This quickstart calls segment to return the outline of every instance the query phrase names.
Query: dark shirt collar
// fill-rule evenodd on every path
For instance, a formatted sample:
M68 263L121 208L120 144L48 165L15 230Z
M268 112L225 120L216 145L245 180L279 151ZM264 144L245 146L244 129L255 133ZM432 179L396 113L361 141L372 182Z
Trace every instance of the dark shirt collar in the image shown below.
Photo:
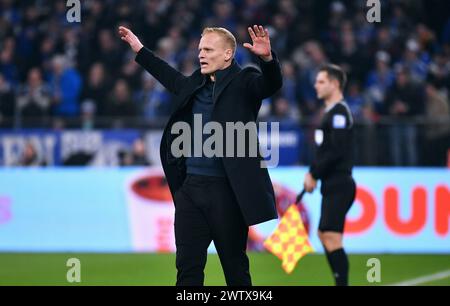
M230 71L234 69L237 64L235 60L236 59L233 59L231 65L226 68L222 70L219 70L215 72L215 82L219 83L228 75ZM210 77L208 74L208 79L210 79Z

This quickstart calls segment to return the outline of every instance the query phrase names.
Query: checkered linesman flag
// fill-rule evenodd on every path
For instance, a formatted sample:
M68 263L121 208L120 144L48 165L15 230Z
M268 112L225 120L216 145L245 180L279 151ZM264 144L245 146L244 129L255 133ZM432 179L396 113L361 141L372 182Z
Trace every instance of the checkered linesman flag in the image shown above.
M294 269L301 258L307 254L314 252L309 240L308 235L303 224L299 210L296 204L292 204L285 213L273 234L264 241L264 247L276 256L282 261L282 267L286 273L290 274Z

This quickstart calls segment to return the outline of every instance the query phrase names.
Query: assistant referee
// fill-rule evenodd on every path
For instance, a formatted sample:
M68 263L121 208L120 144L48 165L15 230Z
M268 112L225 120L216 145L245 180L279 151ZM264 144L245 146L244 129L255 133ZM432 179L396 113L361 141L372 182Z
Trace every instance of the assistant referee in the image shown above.
M339 66L328 64L320 68L315 83L315 88L317 92L317 97L325 102L325 113L319 127L315 131L315 140L316 148L315 157L309 171L305 176L304 185L305 190L311 193L316 188L317 180L321 180L321 191L322 197L321 214L318 233L320 239L325 249L327 259L332 270L337 286L347 286L349 267L348 258L343 247L343 234L346 215L354 201L356 192L356 184L352 177L353 160L352 156L353 148L353 120L350 110L343 97L343 92L346 82L346 74Z

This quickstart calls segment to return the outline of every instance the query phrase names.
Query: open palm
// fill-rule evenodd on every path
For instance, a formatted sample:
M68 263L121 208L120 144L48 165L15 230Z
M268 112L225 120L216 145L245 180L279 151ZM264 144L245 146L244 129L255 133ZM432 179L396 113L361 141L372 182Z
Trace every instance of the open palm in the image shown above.
M118 32L122 40L128 43L133 50L137 53L143 46L143 45L134 33L129 29L123 26L119 26Z
M269 35L268 30L263 28L262 26L256 26L255 24L253 28L249 27L248 30L250 36L252 40L252 44L246 43L245 42L243 46L248 49L253 53L258 56L262 57L264 59L271 59L271 48Z

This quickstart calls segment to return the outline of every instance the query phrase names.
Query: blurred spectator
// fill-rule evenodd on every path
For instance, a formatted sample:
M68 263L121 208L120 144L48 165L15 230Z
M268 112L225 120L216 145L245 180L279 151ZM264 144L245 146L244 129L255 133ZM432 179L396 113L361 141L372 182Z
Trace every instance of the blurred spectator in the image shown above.
M44 82L42 77L41 72L38 68L32 68L29 72L26 86L20 91L17 101L17 114L20 121L22 122L23 126L31 127L36 126L42 126L49 114L51 100L49 88Z
M147 154L145 146L145 142L142 139L138 138L133 143L131 152L129 152L123 151L119 152L119 157L120 165L123 166L149 166L150 162L148 161Z
M284 16L287 21L288 24L292 24L297 17L299 13L296 5L299 4L291 0L282 0L276 2L278 11Z
M48 37L44 37L40 44L40 56L39 61L41 65L43 71L50 71L51 69L51 65L52 65L51 61L56 51L56 44L55 39Z
M94 52L94 61L100 61L106 68L115 67L112 71L117 71L117 68L121 67L123 52L119 49L118 44L118 40L113 35L111 31L106 29L101 29L98 35L98 41L99 49ZM118 77L114 73L113 76Z
M234 11L234 7L233 3L229 0L217 0L212 4L213 14L210 18L205 21L205 26L217 26L226 28L232 32L236 31L236 23Z
M141 29L143 40L143 44L154 50L157 42L160 38L164 36L167 25L167 12L170 7L168 1L152 0L145 1L143 10L140 15L140 20L138 23L140 29Z
M376 33L376 29L373 23L371 23L367 22L366 16L364 8L361 8L361 10L355 12L354 23L354 27L356 40L359 45L364 47L365 49L368 45L369 47L370 42L373 38ZM364 50L367 51L369 50Z
M280 91L281 96L288 102L290 111L290 118L300 118L299 110L299 106L297 100L296 84L296 80L295 76L296 76L295 68L292 62L286 61L282 63L283 86Z
M19 62L20 69L26 72L30 68L39 65L38 59L39 55L38 52L35 52L38 48L40 36L39 33L40 20L42 11L35 5L29 5L24 8L23 16L21 14L21 30L16 37L16 44L17 42L15 53Z
M14 40L11 38L7 38L1 45L2 48L0 52L0 75L1 73L10 85L14 86L18 84L19 78L19 73L17 65L14 60L15 44Z
M84 130L90 130L94 129L96 122L96 107L95 103L91 100L85 100L81 105L81 128Z
M424 88L418 84L411 81L408 72L404 67L399 67L396 73L396 82L390 89L387 95L386 108L389 114L394 121L389 133L390 142L391 158L395 165L400 166L415 166L418 160L417 145L417 127L414 123L404 119L413 118L416 116L424 115Z
M181 50L180 51L178 58L181 63L182 61L185 65L189 62L192 66L193 65L197 62L198 58L198 47L199 41L198 37L194 37L196 38L191 38L187 43L187 45L185 49Z
M401 55L401 47L396 40L394 35L387 26L381 26L378 30L376 34L375 40L371 43L371 47L370 47L373 51L373 53L379 50L387 52L390 56L393 61L394 62L400 59Z
M295 107L291 105L287 99L283 97L279 97L275 99L274 98L273 107L273 117L271 117L271 121L285 121L298 119L298 112Z
M450 123L448 120L450 113L449 109L450 107L449 100L446 96L439 92L435 86L429 83L426 87L426 116L428 124L425 131L426 142L424 156L428 157L425 163L429 166L445 166L447 161L447 153L450 148Z
M367 72L367 60L364 55L362 51L357 44L356 38L353 29L352 23L349 21L344 21L341 26L339 42L340 47L333 61L339 64L347 73L349 78L360 79L364 78Z
M310 41L305 43L296 55L294 55L294 59L300 67L299 71L299 75L297 83L297 90L299 91L300 103L300 108L302 115L310 116L314 114L318 109L316 93L314 86L315 81L318 70L327 60L325 53L317 41Z
M62 46L63 54L69 64L72 66L78 61L79 55L79 47L80 41L78 31L78 29L74 27L67 27L63 30L62 37L63 35L62 42Z
M10 85L5 79L1 73L0 76L0 128L12 128L14 121L15 97Z
M288 27L288 21L283 14L277 14L272 17L273 28L273 32L271 36L271 44L275 51L276 50L280 57L284 57L288 54L286 49L288 45L289 38Z
M106 112L106 116L112 119L116 127L123 127L123 119L128 119L128 121L132 122L132 118L137 115L136 109L134 104L131 99L130 90L128 85L124 79L119 79L115 83L113 91L110 96L107 103L108 103Z
M134 61L135 55L131 55L127 60L122 66L120 77L127 80L127 82L132 90L140 88L141 82L141 70L140 66Z
M339 40L340 26L345 19L346 11L346 7L343 2L339 1L333 1L329 6L329 13L330 13L328 21L328 29L326 39L330 42L335 46L339 44Z
M49 81L52 92L53 114L57 116L68 117L73 117L79 115L79 98L82 87L82 81L80 76L77 71L69 66L69 63L65 57L57 54L52 61L52 70L49 76Z
M404 67L398 66L396 70L396 80L387 93L386 102L386 108L390 116L401 118L423 115L425 107L424 100L424 88L420 83L414 82L411 78L408 70Z
M347 94L345 97L345 99L348 105L355 120L360 121L364 120L364 114L363 110L365 102L361 92L361 89L359 83L355 81L351 81L348 85Z
M450 96L450 58L443 53L438 53L440 54L436 54L432 62L429 67L428 76L427 78L429 83L432 83L440 91L445 95Z
M416 28L415 35L414 35L423 53L424 53L428 58L430 53L437 51L438 47L436 35L425 25L425 24L421 23L416 26Z
M172 66L177 67L177 56L176 49L177 43L171 38L167 36L160 39L157 44L157 48L156 51L157 55L163 59L167 62Z
M103 64L99 62L95 62L91 67L87 81L83 88L81 99L83 104L87 102L91 103L95 108L95 115L100 117L105 115L105 107L106 99L110 90L105 71Z
M391 33L397 38L401 38L408 33L411 29L411 21L408 17L405 7L408 5L407 2L398 2L393 4L392 13L390 17L388 22L390 29ZM413 3L413 1L410 2Z
M376 53L376 61L375 70L370 71L366 82L367 92L367 97L369 101L373 106L374 110L379 114L385 114L386 111L384 103L387 91L393 84L395 79L395 75L393 71L390 67L390 57L388 53L384 51L380 51Z
M23 148L22 154L17 166L24 166L28 167L33 166L46 166L46 163L41 160L35 147L31 142L27 142Z
M170 114L170 96L168 92L158 83L156 79L147 72L142 72L142 90L138 92L136 96L137 106L140 109L139 114L143 114L141 116L147 120L158 120L164 118Z
M239 64L244 66L250 63L251 61L251 55L246 48L243 47L243 43L248 41L249 40L247 26L243 25L238 25L235 36L236 36L237 44L236 48L235 59ZM198 42L197 42L196 46L196 50L197 50Z
M145 143L142 139L138 139L134 141L131 154L132 158L132 164L135 165L147 166L151 163L148 161Z
M181 73L188 76L189 75L191 75L198 67L192 60L186 59L181 64Z
M250 25L250 24L254 24L256 21L265 19L267 15L267 10L265 6L265 0L245 0L245 2L239 10L241 18L242 18L242 23Z
M407 69L409 70L411 79L417 82L424 82L427 75L427 68L430 61L428 54L425 52L421 52L420 47L416 40L411 39L407 43L405 52L403 57L400 63Z
M442 32L442 39L441 39L443 43L445 43L450 44L450 17L448 17L448 19Z

